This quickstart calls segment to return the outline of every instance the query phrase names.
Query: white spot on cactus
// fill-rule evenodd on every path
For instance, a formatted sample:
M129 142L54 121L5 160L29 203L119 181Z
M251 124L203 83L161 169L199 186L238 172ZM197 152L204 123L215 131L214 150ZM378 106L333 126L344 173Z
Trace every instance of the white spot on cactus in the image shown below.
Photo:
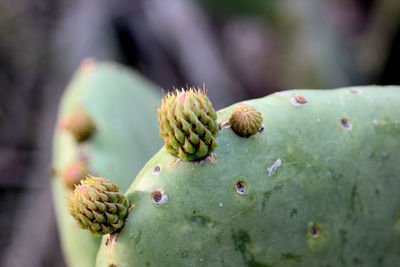
M280 92L275 92L275 95L278 96L286 96L288 93L284 91Z
M373 122L373 124L377 125L378 123L379 122L375 119L371 122Z
M200 258L201 263L203 260L203 258Z
M320 118L317 118L316 121L319 122L320 122Z
M351 92L355 94L358 94L359 95L363 93L362 89L355 88L351 88L350 91Z
M219 207L222 207L223 205L223 203L221 201L219 204Z
M278 158L271 167L267 168L268 174L268 176L272 176L275 172L280 165L281 167L281 159Z

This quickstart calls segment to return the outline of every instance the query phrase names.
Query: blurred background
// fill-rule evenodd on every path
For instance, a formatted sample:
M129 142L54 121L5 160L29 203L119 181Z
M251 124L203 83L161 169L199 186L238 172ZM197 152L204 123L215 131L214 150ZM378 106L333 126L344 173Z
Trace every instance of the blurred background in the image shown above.
M83 58L93 57L99 60L113 60L137 69L166 91L174 87L205 84L211 99L218 109L243 99L259 97L281 90L296 88L332 88L344 86L368 84L400 84L400 0L138 0L134 1L88 0L0 0L0 266L65 266L60 250L55 224L50 188L51 141L60 96Z

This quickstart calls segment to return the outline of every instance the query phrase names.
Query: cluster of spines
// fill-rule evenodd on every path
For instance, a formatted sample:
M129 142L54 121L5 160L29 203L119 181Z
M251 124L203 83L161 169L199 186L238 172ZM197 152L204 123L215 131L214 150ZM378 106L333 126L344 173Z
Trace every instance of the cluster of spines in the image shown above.
M91 233L95 235L100 235L109 234L121 229L124 223L124 218L127 216L129 207L129 200L120 192L118 187L107 179L98 177L89 176L84 180L82 180L80 185L76 186L75 190L71 194L71 198L68 204L70 213L80 226L81 228L90 230Z
M206 94L205 90L190 88L187 90L176 90L167 94L162 100L162 104L158 111L160 135L164 139L167 151L174 156L184 160L189 161L201 159L209 155L217 146L215 138L219 129L216 121L217 117L216 113L211 103Z

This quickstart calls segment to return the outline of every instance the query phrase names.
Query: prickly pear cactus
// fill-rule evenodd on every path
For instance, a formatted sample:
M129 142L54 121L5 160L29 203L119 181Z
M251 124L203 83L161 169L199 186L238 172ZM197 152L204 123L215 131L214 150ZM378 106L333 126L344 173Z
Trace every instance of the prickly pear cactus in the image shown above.
M400 262L400 129L400 88L370 86L326 91L318 90L297 90L282 92L263 98L244 102L263 115L263 127L253 135L246 138L235 133L230 127L229 120L238 103L218 112L218 122L221 127L217 139L218 147L211 156L200 162L178 161L163 147L141 170L126 195L134 206L130 212L121 231L104 237L97 258L97 267L162 266L398 266Z
M67 204L70 192L89 173L94 175L107 177L119 186L122 192L126 191L143 165L162 145L157 133L157 116L155 112L161 96L161 90L136 73L114 63L98 63L93 60L86 60L82 64L62 98L59 116L55 131L53 155L53 192L56 213L62 248L69 267L83 267L94 266L97 252L101 238L93 236L88 231L80 229L78 225L69 214Z

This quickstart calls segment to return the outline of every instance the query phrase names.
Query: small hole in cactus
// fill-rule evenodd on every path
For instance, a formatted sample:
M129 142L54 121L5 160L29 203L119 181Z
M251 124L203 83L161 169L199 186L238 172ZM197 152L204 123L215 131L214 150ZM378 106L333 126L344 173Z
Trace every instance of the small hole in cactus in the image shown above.
M156 203L157 202L161 201L162 195L160 191L154 191L152 194L153 199Z
M165 194L163 190L159 189L157 190L156 190L151 193L152 197L153 203L157 206L165 204L168 200L168 198L166 194Z
M247 191L243 182L241 181L240 181L236 183L236 191L241 195L243 195L247 193Z
M263 125L259 131L258 129L258 133L262 133L265 129L265 127Z
M312 227L311 230L311 235L313 238L317 238L319 235L319 231L317 227Z
M347 118L346 120L345 118L341 120L341 124L344 129L347 130L352 130L352 126L349 122Z
M105 245L108 246L109 242L109 238L107 238L105 242Z
M152 171L153 176L154 175L156 175L160 174L161 170L160 166L156 166Z

